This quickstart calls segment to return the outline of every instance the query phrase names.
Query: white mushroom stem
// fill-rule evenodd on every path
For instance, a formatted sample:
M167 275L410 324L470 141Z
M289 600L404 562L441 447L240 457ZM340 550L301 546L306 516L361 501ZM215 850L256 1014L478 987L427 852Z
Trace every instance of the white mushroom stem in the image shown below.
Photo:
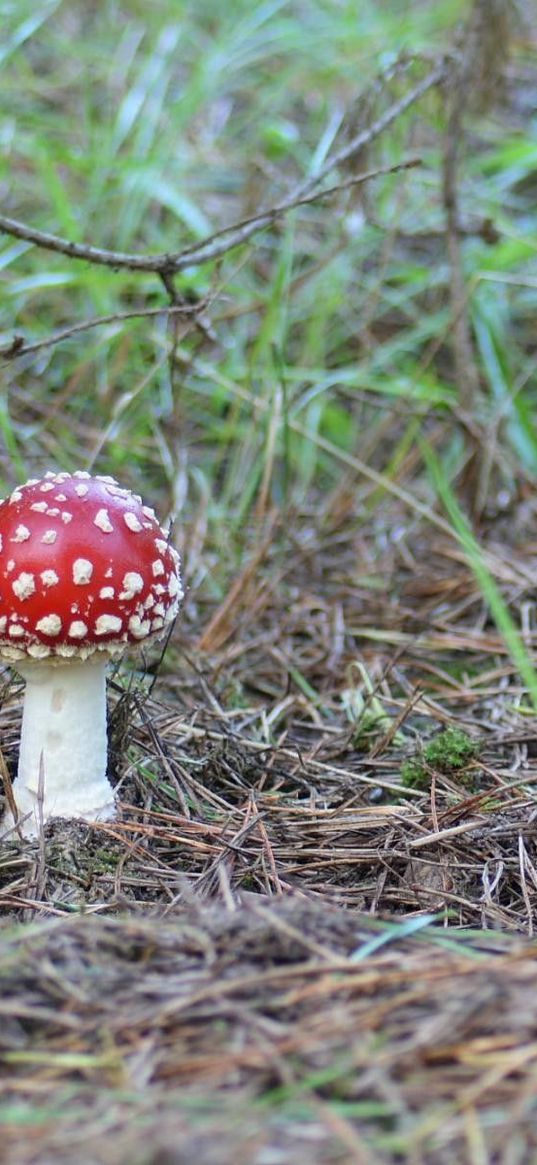
M26 682L18 773L12 786L23 834L34 837L39 831L40 823L55 817L93 819L109 819L115 817L114 794L106 775L107 754L106 707L106 654L80 663L71 660L67 663L24 662L16 667ZM11 815L7 814L2 825L13 824Z

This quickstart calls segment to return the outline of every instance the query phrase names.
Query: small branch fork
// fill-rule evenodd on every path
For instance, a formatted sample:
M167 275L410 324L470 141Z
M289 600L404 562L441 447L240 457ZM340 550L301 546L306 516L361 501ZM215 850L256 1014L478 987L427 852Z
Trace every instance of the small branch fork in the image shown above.
M157 256L140 260L135 269L130 262L122 264L129 269L152 271L158 274L170 299L170 303L157 308L126 311L98 317L71 326L34 343L26 343L21 335L15 335L8 345L0 349L0 359L9 360L31 354L94 328L136 318L153 317L165 314L169 316L190 318L201 331L212 340L214 336L201 316L209 303L206 299L189 304L181 300L174 285L174 273L167 267L158 268L153 262ZM415 157L394 165L365 172L337 185L295 200L287 206L263 213L264 219L270 213L273 221L280 215L295 207L319 201L356 186L378 176L400 172L420 165L422 159ZM0 232L15 234L43 248L70 255L73 244L10 219L0 216ZM266 225L265 221L261 224L259 215L242 223L253 228L250 234ZM118 257L116 253L106 252L76 244L77 250ZM121 264L100 258L89 261L112 266L117 269ZM239 240L233 239L226 249L230 250L239 245ZM237 224L219 233L238 230L242 224ZM197 260L199 265L209 260L212 256ZM73 257L87 259L88 255L77 254ZM12 223L13 229L9 231L5 223ZM125 256L125 260L134 260L136 256Z
M420 164L420 158L412 158L395 165L368 171L330 188L317 189L330 173L376 139L407 110L447 76L448 63L447 58L433 66L423 79L398 100L394 102L369 126L359 131L345 146L331 154L322 166L294 189L289 195L274 206L222 229L180 251L145 255L107 250L89 244L73 242L0 214L0 232L34 244L39 247L75 259L118 270L152 272L159 276L170 297L170 306L150 312L132 312L103 317L77 325L37 343L27 345L19 335L0 354L5 359L11 359L60 341L80 331L119 320L166 311L171 314L190 316L196 324L204 305L179 304L173 283L174 277L182 271L216 260L249 240L253 235L271 225L279 218L297 207L327 198L381 175L398 172Z

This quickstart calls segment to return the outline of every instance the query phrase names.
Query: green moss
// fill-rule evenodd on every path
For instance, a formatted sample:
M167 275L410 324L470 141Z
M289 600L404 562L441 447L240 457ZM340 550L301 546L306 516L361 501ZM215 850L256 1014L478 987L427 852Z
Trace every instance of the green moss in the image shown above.
M464 731L454 727L448 727L426 745L420 757L416 756L405 761L401 766L400 779L402 786L425 791L429 787L431 770L448 775L455 775L458 781L467 789L475 790L474 773L468 769L471 762L478 755L479 747Z
M90 866L94 874L104 873L117 868L119 857L117 853L112 852L104 847L99 847L93 854Z
M443 773L449 773L456 772L467 767L471 760L475 758L479 750L477 743L470 738L464 731L454 727L449 727L443 731L431 741L427 745L424 750L424 758L429 766Z
M400 783L406 788L410 788L420 790L425 790L429 787L430 781L430 774L425 767L418 759L414 758L403 762L400 773Z

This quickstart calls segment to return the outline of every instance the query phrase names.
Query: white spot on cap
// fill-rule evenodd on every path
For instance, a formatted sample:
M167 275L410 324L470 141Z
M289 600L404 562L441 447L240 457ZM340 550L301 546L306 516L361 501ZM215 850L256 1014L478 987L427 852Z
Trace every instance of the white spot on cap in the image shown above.
M141 575L136 572L127 572L123 578L122 585L124 589L119 596L120 600L131 600L134 596L142 591L144 586L144 581Z
M56 541L57 537L57 531L52 529L45 532L41 538L41 542L45 544L52 544Z
M21 524L16 527L15 533L9 542L16 543L22 543L28 540L31 537L30 530L25 526Z
M83 484L79 484L75 486L75 491L78 497L82 497L86 496L89 491L89 487Z
M165 572L165 567L163 562L159 559L152 562L152 571L154 578L162 576Z
M144 505L142 509L143 514L148 518L156 520L156 515L153 509L149 507Z
M146 610L153 608L155 604L155 599L154 595L150 592L145 600L143 605Z
M12 504L22 500L23 496L22 492L19 490L14 490L11 494L9 499L9 503Z
M99 509L94 519L94 523L103 533L112 533L114 529L109 517L107 509L103 508L104 509Z
M96 475L96 480L106 484L113 485L117 485L117 483L113 477L105 475Z
M73 620L70 625L67 633L70 638L83 639L88 633L88 626L81 620Z
M59 583L59 577L56 572L52 569L48 569L40 573L41 581L45 587L50 587Z
M32 657L38 659L43 659L51 655L50 649L47 645L38 643L34 644L30 644L27 648L27 654Z
M115 596L115 589L111 586L107 586L100 589L99 598L104 600L109 599L113 599Z
M141 639L147 636L150 631L150 624L148 620L142 621L139 616L134 615L130 617L128 624L129 631L134 638Z
M88 480L92 476L86 471L75 471L73 475L75 478L80 479Z
M129 530L133 532L140 532L143 528L141 523L137 517L134 513L130 511L126 511L123 515L123 519L125 523Z
M9 636L13 638L20 638L25 635L25 631L24 627L19 624L14 623L9 626L8 631Z
M55 507L51 507L46 510L47 516L58 517L60 516L60 512L59 508Z
M93 572L93 565L91 561L83 558L79 558L74 561L72 571L73 582L77 585L85 585L90 582Z
M55 487L52 482L44 482L40 487L40 492L48 492L52 491ZM49 477L48 473L46 476ZM50 475L53 476L55 475Z
M32 511L42 513L46 512L48 507L46 502L36 502L31 504L30 509Z
M6 566L6 570L7 572L11 572L15 567L15 560L13 559L9 559Z
M97 617L95 624L95 631L96 635L102 635L119 632L121 630L123 621L119 616L109 614L105 614Z
M36 624L36 630L48 636L55 636L60 633L62 626L61 618L55 614L51 614L40 619Z
M59 493L54 496L54 500L59 502L63 502L67 501L67 497L65 494Z
M61 516L62 521L66 524L70 523L72 520L73 516L72 512L62 511Z
M6 627L7 619L7 615L6 617L5 615L0 617L0 632L4 632Z
M157 538L155 541L155 545L158 551L161 555L165 555L168 549L168 544L166 541Z
M169 596L173 599L177 596L183 597L183 592L177 574L172 574L169 579L168 586L168 592Z
M115 484L113 485L107 483L107 492L111 495L115 497L120 497L126 499L132 497L128 490Z
M13 581L12 586L13 591L17 598L21 600L28 599L31 595L35 593L36 588L35 583L35 578L32 573L23 572Z

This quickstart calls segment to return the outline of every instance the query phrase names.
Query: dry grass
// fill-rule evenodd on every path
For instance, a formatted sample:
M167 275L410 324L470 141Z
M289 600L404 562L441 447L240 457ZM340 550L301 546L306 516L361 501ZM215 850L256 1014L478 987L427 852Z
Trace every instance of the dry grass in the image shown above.
M535 962L524 946L486 935L465 945L443 939L442 931L411 940L396 936L368 958L360 959L375 930L367 920L296 898L271 902L250 898L227 909L191 900L158 913L121 919L85 917L38 924L6 934L1 966L4 1086L4 1140L13 1161L74 1161L84 1143L87 1160L185 1162L195 1154L203 1164L219 1160L375 1161L400 1160L442 1162L477 1159L471 1147L486 1139L494 1161L531 1160L536 1148L537 1003ZM514 1129L526 1155L507 1156ZM21 1140L25 1114L31 1114L31 1133ZM217 1128L220 1155L214 1154Z

